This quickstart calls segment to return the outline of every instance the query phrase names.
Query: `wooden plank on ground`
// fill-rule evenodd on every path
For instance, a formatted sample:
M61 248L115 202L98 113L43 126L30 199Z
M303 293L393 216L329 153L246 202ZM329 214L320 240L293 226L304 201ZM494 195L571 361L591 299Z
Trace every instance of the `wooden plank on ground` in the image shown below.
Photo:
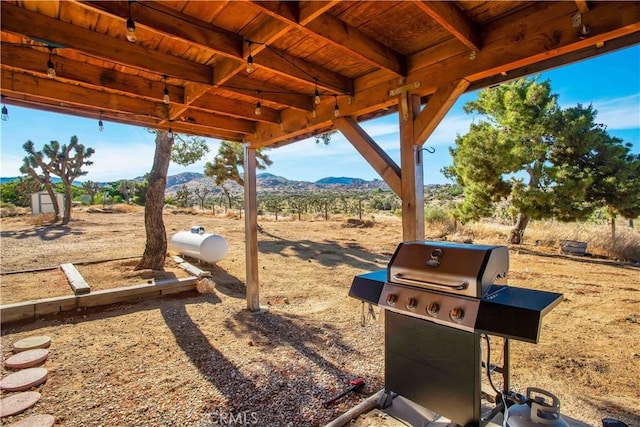
M151 297L156 297L161 295L160 289L154 284L143 284L139 285L129 286L95 291L89 294L78 296L78 307L92 307L111 304L120 302L133 301L137 299Z
M206 277L210 277L212 276L211 272L202 270L195 266L187 262L179 263L179 267L183 269L189 273L199 278Z
M21 320L35 317L35 308L34 301L27 301L29 302L24 302L4 305L0 306L0 323L3 323Z
M91 290L89 285L84 279L80 273L73 264L69 263L64 263L60 267L67 277L70 285L75 295L80 295L90 293Z
M50 314L66 311L71 311L77 307L77 300L76 296L72 295L56 297L42 299L35 301L35 316Z
M168 295L195 290L199 279L195 277L191 277L187 278L182 278L169 284L161 283L156 283L156 286L160 287L161 296Z

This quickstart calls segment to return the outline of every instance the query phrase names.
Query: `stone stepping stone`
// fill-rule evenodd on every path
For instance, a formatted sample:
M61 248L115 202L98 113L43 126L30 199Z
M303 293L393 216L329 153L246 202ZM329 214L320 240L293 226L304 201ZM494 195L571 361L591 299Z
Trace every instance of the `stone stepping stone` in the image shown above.
M16 353L28 350L39 348L48 348L51 342L51 338L47 336L33 336L16 341L13 345L13 349L14 353Z
M38 349L27 350L16 354L6 359L4 363L7 368L14 369L20 369L33 367L38 365L44 362L48 358L49 350L41 348L36 348Z
M36 404L42 395L38 392L24 392L10 395L0 401L0 417L6 417L20 413Z
M55 418L51 415L45 414L40 415L36 415L30 416L21 420L6 426L7 427L52 427L55 422Z
M0 389L11 391L23 391L46 382L48 372L46 368L36 367L34 368L29 368L18 371L7 376L0 380Z

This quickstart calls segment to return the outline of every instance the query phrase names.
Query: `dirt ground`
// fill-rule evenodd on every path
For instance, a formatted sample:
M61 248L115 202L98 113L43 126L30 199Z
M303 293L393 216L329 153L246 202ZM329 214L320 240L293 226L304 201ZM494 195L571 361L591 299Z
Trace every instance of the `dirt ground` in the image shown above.
M51 354L45 364L50 378L39 389L43 399L25 414L52 413L60 426L138 425L177 426L241 425L298 426L322 425L384 386L383 327L376 307L377 320L368 317L362 325L362 303L346 296L354 275L384 268L402 237L400 221L395 218L378 219L372 228L347 227L345 220L292 221L260 218L259 250L261 303L269 309L265 314L249 314L244 297L244 220L229 218L166 213L165 224L169 235L197 224L223 236L230 246L226 257L211 269L217 290L209 294L186 293L176 296L82 310L2 326L2 356L8 358L13 341L38 334L52 337ZM509 285L564 293L564 301L545 317L538 345L511 341L511 388L523 393L529 385L547 390L561 398L563 414L598 427L604 417L618 418L631 426L640 426L640 268L607 260L560 255L556 249L523 245L510 248ZM145 283L153 274L131 272L144 247L143 213L108 214L77 211L68 227L37 227L22 218L1 219L1 304L72 293L58 265L74 262L93 289ZM365 389L326 409L321 403L342 391L357 376L366 379ZM185 277L169 262L165 274ZM10 274L5 273L48 268L53 269ZM2 420L13 421L23 418L24 414ZM500 364L497 351L491 362Z

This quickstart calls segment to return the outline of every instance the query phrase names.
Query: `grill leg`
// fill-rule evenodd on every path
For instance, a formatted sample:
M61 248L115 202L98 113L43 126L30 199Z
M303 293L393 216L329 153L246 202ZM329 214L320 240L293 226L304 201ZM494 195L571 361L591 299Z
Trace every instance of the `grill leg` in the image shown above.
M397 395L397 394L391 391L386 391L385 389L385 391L378 401L378 407L381 409L385 409L391 406L393 402L393 400Z

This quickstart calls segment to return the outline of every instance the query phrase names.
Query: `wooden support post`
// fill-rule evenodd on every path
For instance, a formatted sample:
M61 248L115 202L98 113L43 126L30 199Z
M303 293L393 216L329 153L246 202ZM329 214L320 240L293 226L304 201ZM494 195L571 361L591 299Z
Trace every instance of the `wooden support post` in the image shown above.
M256 176L256 156L255 149L250 148L248 144L244 146L244 193L245 215L245 232L246 264L246 286L247 308L251 311L255 312L260 311L259 297L258 256L257 225L257 199Z
M420 145L416 144L414 133L414 122L420 110L420 96L405 94L408 98L406 115L409 120L405 120L403 113L399 115L400 133L401 167L402 201L402 213L403 241L424 239L425 233L424 206L424 191L422 157L420 151Z

